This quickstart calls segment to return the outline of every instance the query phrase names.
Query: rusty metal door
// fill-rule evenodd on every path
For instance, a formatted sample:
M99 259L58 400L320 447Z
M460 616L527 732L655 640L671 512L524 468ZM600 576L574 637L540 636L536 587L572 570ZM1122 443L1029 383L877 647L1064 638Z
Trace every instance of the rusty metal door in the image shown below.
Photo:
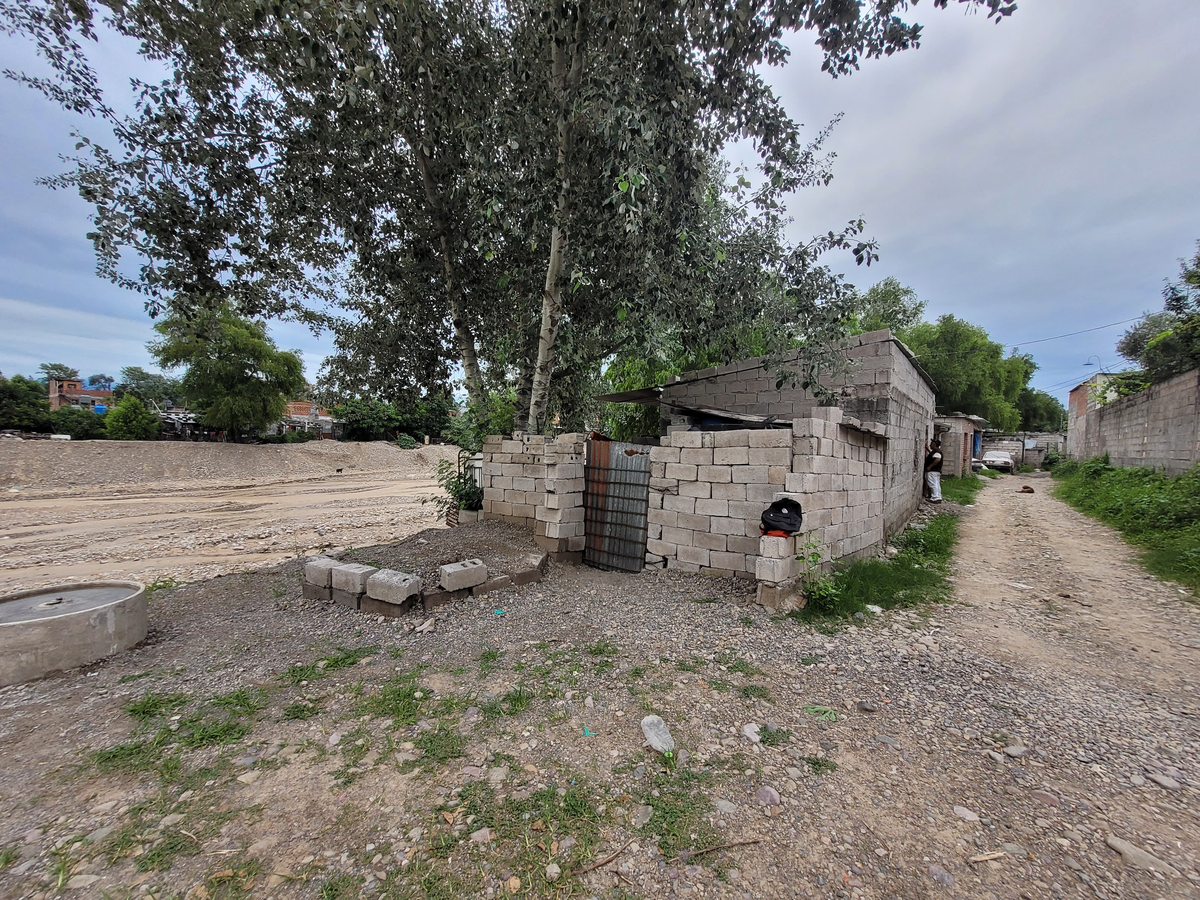
M644 565L647 540L650 464L649 447L611 441L589 440L587 446L585 500L585 539L584 562L600 569L640 572Z

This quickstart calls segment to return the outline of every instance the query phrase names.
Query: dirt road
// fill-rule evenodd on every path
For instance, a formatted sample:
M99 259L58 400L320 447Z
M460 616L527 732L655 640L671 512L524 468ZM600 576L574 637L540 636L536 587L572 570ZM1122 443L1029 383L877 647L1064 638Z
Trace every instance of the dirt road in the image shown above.
M233 572L266 566L323 549L386 543L435 524L434 507L420 502L439 491L432 478L373 472L337 475L252 487L211 487L202 483L117 495L95 491L33 499L6 499L0 503L0 592L56 582L103 578L130 578L147 582L162 579L191 582Z
M299 598L296 563L162 592L152 602L152 640L106 663L0 692L0 771L2 896L51 900L65 884L78 896L230 896L231 886L270 898L574 896L856 900L1100 900L1200 898L1200 660L1200 610L1175 587L1146 576L1117 536L1052 499L1048 480L1022 476L990 482L963 516L953 605L893 611L831 632L754 608L743 584L656 570L633 576L554 565L544 582L442 607L428 633L410 630L422 618L382 620ZM649 711L662 716L675 738L671 765L644 746L639 723ZM462 533L439 530L410 541L409 552L450 552ZM336 648L362 648L338 668Z

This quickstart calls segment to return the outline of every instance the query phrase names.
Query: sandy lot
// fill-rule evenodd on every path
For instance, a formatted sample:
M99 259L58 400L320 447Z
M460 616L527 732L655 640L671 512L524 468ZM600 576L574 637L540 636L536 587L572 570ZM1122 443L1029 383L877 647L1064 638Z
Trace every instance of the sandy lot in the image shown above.
M1200 611L1174 586L1145 575L1119 538L1050 497L1044 480L1030 496L1006 478L987 485L963 517L953 602L828 629L777 617L749 604L746 584L657 571L634 576L553 565L545 582L441 607L431 632L411 630L425 615L387 621L300 599L297 562L155 593L150 640L108 662L0 692L0 895L13 898L104 897L449 900L462 897L761 898L1031 900L1199 897ZM520 537L486 524L414 535L396 547L359 548L344 557L363 561L446 555ZM648 712L663 716L677 741L671 761L646 747L638 723Z
M393 541L436 523L433 506L420 502L439 491L432 477L439 459L455 457L456 447L431 447L407 452L386 444L320 443L280 446L138 442L7 442L0 443L0 591L95 578L131 578L148 582L163 579L188 582L265 566L319 551Z

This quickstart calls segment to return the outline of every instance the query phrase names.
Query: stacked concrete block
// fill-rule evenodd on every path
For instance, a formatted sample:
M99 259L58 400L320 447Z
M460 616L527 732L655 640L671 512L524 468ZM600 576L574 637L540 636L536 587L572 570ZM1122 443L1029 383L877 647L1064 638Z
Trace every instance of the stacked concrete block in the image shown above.
M332 601L332 570L342 564L338 561L327 557L319 556L306 560L303 570L303 596L307 599L313 600Z
M786 480L786 495L796 498L803 508L805 533L817 540L824 552L826 564L868 555L884 541L885 481L887 440L873 431L864 430L859 422L844 416L840 408L830 407L814 410L809 418L793 420L793 471Z
M412 608L421 600L422 580L414 575L387 569L381 569L368 576L365 587L365 595L360 598L359 609L365 613L383 615L387 617L398 617Z
M647 563L690 572L754 578L761 513L783 487L790 468L792 436L789 429L747 429L716 432L672 431L663 441L663 446L651 448L651 482Z
M501 520L533 532L538 544L559 559L577 561L581 558L584 542L585 434L572 433L552 437L517 433L510 439L490 435L484 443L483 488L484 493L483 518Z
M762 535L759 540L758 557L756 561L757 599L762 606L781 611L786 611L804 606L800 578L803 564L797 558L797 539L793 536L783 537Z
M366 592L366 586L368 578L379 570L375 567L356 563L340 563L331 570L332 601L352 609L359 609Z
M545 493L542 505L535 513L534 537L537 544L560 560L576 562L581 561L585 538L585 511L584 507L586 436L578 432L558 435L553 441L545 445Z

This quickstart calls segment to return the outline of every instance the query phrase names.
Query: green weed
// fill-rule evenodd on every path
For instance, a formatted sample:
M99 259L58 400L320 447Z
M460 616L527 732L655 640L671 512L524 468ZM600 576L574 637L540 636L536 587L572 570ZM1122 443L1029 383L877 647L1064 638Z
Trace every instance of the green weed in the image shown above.
M244 687L223 695L214 695L209 701L216 706L228 710L235 715L251 717L259 711L267 706L269 695L265 689L259 688L252 691Z
M120 677L118 680L117 684L125 684L149 677L156 673L152 671L147 671L145 672L128 674Z
M283 719L289 721L297 720L302 721L317 716L321 711L322 700L300 700L287 705L282 710Z
M762 730L760 737L760 742L767 747L782 746L791 742L791 730L780 728L776 728L774 731L766 729Z
M998 471L984 467L977 474L989 479L996 479L1001 477L1001 475Z
M805 712L816 717L822 721L834 722L839 721L840 715L834 710L826 706L818 705L808 705L803 708Z
M415 696L417 689L416 682L417 672L395 675L383 683L379 691L360 700L356 707L361 714L392 718L394 726L413 725L418 722L421 700Z
M363 880L361 876L354 876L347 874L340 874L329 878L322 883L320 896L321 900L355 900L359 894L359 888Z
M654 810L649 821L642 830L646 835L658 835L658 847L665 857L669 859L679 856L682 851L700 849L721 843L706 816L711 804L699 788L706 780L706 776L687 770L682 770L675 773L663 773L654 778L652 784L653 790L642 800Z
M818 757L807 756L803 759L809 766L813 773L817 775L821 775L834 772L838 767L836 763L831 760Z
M528 709L532 702L534 695L522 685L518 685L498 699L483 704L479 707L485 716L492 719L504 716L515 716Z
M423 751L422 762L428 765L440 765L464 755L466 742L464 737L452 728L440 723L436 729L424 732L414 739L414 744Z
M125 706L124 710L144 724L157 718L164 717L171 711L187 704L190 699L189 695L182 693L161 693L150 691L140 699Z
M762 674L761 670L742 658L736 657L732 657L721 660L730 673L753 676Z
M175 857L181 855L195 855L200 852L201 847L195 839L179 830L169 829L163 835L145 854L138 858L137 869L142 872L164 870L171 868Z
M146 596L147 602L153 600L156 594L160 592L170 590L185 585L187 582L176 580L174 577L158 578L146 585Z
M619 653L619 647L608 640L602 640L586 647L586 651L593 656L610 656Z
M188 749L196 749L212 746L219 746L239 741L251 731L250 725L232 718L221 721L206 720L200 717L192 717L181 722L178 737L180 745Z
M281 674L280 678L294 685L324 677L327 673L355 665L362 659L372 655L379 649L376 645L351 649L341 647L333 654L312 664L299 664L291 666Z
M492 649L484 651L481 655L479 677L484 678L498 667L499 662L505 656L505 651Z
M0 848L0 871L15 864L19 858L19 853L16 845L8 845Z

